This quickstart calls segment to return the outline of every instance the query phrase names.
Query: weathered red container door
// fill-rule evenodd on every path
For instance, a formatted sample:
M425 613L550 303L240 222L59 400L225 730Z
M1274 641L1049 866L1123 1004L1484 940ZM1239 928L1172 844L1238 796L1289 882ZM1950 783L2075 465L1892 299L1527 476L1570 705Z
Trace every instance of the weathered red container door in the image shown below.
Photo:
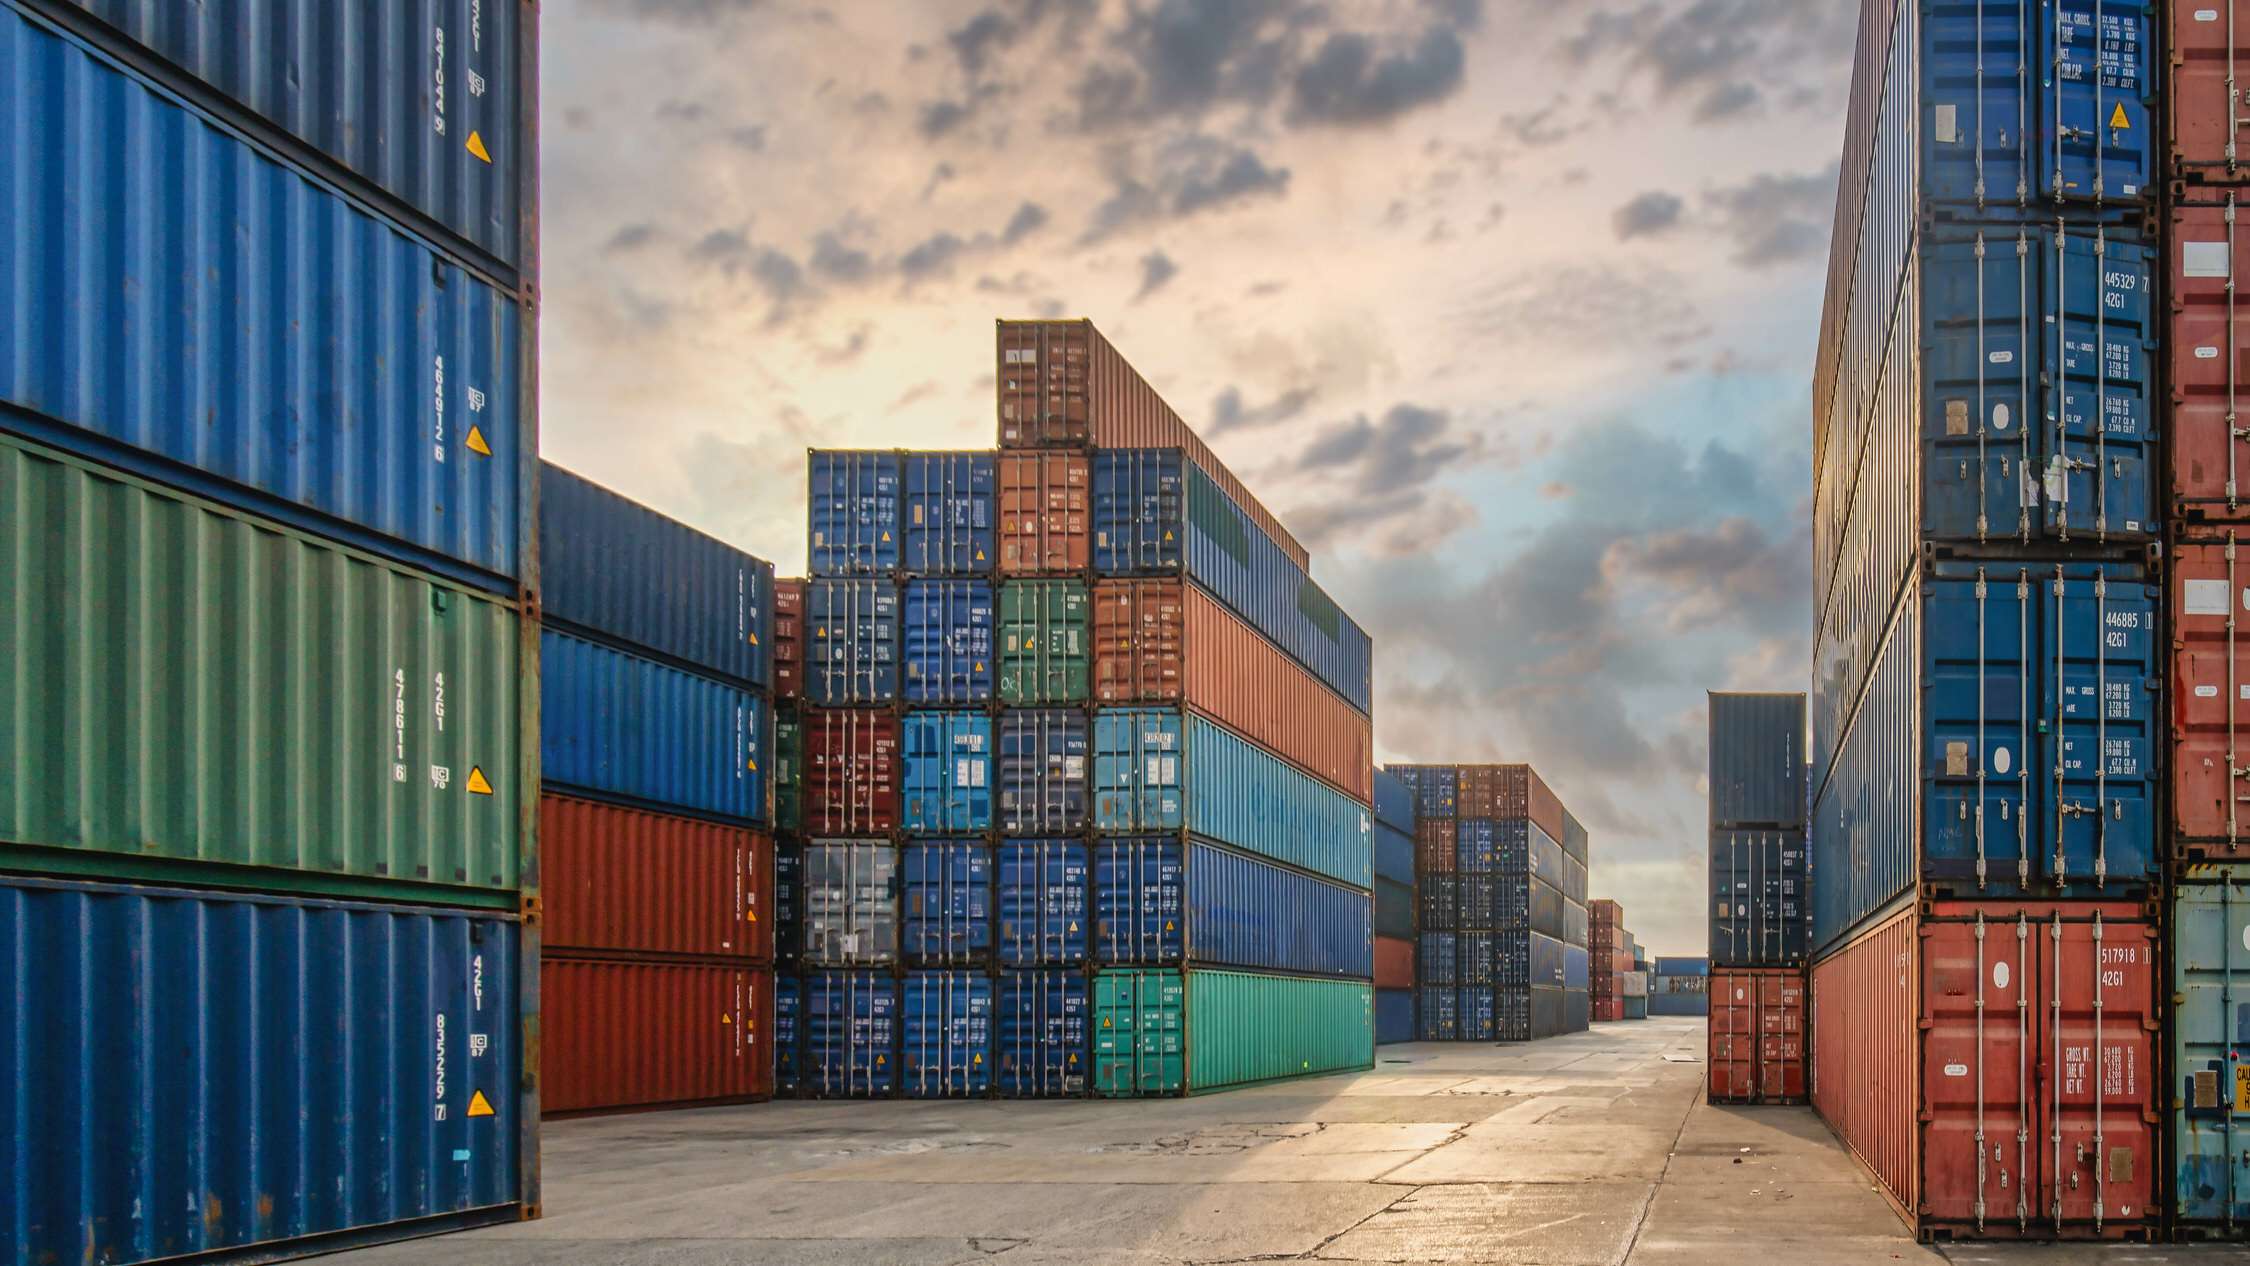
M2239 181L2250 178L2250 149L2241 148L2237 79L2250 68L2250 14L2240 0L2178 0L2170 8L2171 71L2166 84L2172 127L2167 175L2204 181Z
M1781 1104L1803 1102L1807 1093L1806 1035L1807 1021L1805 974L1797 969L1729 969L1714 966L1709 979L1709 1098L1714 1102Z
M1091 561L1090 464L1085 454L1073 452L1007 452L999 457L999 570L1005 575L1074 575L1085 572Z
M2220 532L2219 542L2184 541L2175 548L2169 575L2173 636L2171 758L2176 837L2185 851L2199 857L2223 859L2250 855L2250 804L2243 803L2244 785L2230 772L2243 767L2250 736L2250 608L2250 538L2232 544L2232 530Z
M2238 433L2245 395L2250 391L2250 303L2242 293L2250 274L2240 263L2243 244L2235 191L2184 189L2174 200L2166 253L2169 305L2166 345L2169 349L2171 470L2170 490L2177 515L2185 522L2250 523L2250 442Z

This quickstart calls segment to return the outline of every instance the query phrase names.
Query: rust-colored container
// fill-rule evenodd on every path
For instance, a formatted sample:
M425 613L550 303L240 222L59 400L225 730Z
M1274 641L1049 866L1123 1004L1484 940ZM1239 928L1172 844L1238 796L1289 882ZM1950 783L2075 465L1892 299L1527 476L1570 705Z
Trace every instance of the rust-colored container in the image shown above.
M1625 1018L1623 998L1616 996L1605 996L1594 998L1590 1010L1591 1018L1598 1022L1620 1022Z
M2237 0L2181 0L2166 7L2170 10L2170 72L2164 81L2171 122L2168 175L2202 182L2238 182L2250 178L2250 153L2237 150L2238 130L2233 123L2240 111L2234 100L2242 67L2250 67L2250 16L2243 13Z
M1414 942L1405 939L1379 936L1374 939L1374 981L1378 988L1411 988L1414 984Z
M1084 452L1003 452L998 459L998 493L999 571L1005 575L1074 575L1086 572L1091 562L1090 461Z
M772 969L733 964L643 961L549 953L541 961L542 1113L548 1117L630 1109L753 1101L770 1097L774 1084Z
M1457 823L1455 819L1418 818L1415 825L1416 870L1423 873L1451 873L1457 870Z
M546 916L543 944L547 949L771 961L774 949L773 847L770 835L747 828L546 794L540 799L542 894Z
M803 722L804 768L802 802L803 832L810 837L861 837L893 831L899 822L900 786L900 722L895 716L878 711L805 709Z
M2162 1108L2158 1078L2156 932L2140 907L2124 902L1941 902L1901 911L1812 966L1812 1103L1868 1168L1921 1238L2143 1239L2156 1231Z
M2232 775L2250 753L2250 627L2235 627L2250 610L2241 604L2250 599L2250 524L2237 542L2235 529L2203 529L2174 547L2169 573L2172 646L2171 751L2176 849L2186 856L2208 860L2250 859L2250 805L2242 804L2242 781Z
M1088 320L999 321L996 364L999 440L1002 449L1069 448L1177 448L1222 487L1298 566L1309 571L1308 553Z
M1714 966L1709 976L1708 1065L1708 1099L1714 1103L1759 1104L1802 1104L1807 1096L1806 977L1802 968L1725 968Z
M2169 301L2171 497L2181 522L2250 523L2250 444L2235 435L2250 386L2250 310L2241 310L2241 287L2250 286L2250 271L2235 262L2241 255L2235 226L2228 223L2236 192L2188 187L2175 195L2168 243ZM2214 126L2224 126L2223 114L2212 119Z
M775 688L779 698L794 699L802 697L805 672L805 607L806 581L801 578L782 578L775 581L774 626Z
M1370 720L1201 589L1179 578L1099 581L1093 588L1094 696L1102 704L1182 702L1364 803L1372 796L1372 733Z
M1563 840L1565 813L1561 802L1530 765L1465 765L1459 767L1457 816L1465 818L1529 818L1559 844Z

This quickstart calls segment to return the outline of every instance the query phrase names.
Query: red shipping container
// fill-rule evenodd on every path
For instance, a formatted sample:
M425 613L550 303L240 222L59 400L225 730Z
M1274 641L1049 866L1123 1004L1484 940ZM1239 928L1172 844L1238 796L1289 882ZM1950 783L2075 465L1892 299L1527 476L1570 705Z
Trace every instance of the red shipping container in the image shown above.
M1416 866L1417 872L1436 873L1454 873L1457 868L1457 822L1453 819L1417 818L1415 825Z
M1002 449L1056 448L1178 448L1221 487L1301 569L1310 571L1309 554L1088 320L1000 321L997 328L996 367L999 439Z
M2241 782L2231 771L2243 767L2244 743L2250 741L2250 643L2243 640L2250 628L2237 631L2235 613L2250 611L2240 605L2250 598L2250 541L2239 547L2231 541L2232 531L2200 530L2201 540L2184 540L2174 548L2169 574L2173 656L2171 751L2175 831L2180 852L2201 859L2250 859L2250 813L2241 801Z
M1528 817L1559 844L1564 839L1564 810L1560 801L1529 765L1470 765L1458 766L1457 817L1506 819Z
M2250 322L2235 312L2238 288L2250 287L2250 272L2236 263L2235 226L2229 222L2235 194L2187 188L2175 197L2168 242L2169 316L2171 496L2181 521L2250 522L2250 457L2234 429L2244 425L2243 392L2250 387Z
M771 1097L775 1055L771 1047L773 974L770 968L708 963L639 961L547 954L540 963L541 1109L548 1116L665 1106L753 1101Z
M1812 967L1812 1097L1815 1107L1866 1165L1922 1238L2142 1238L2154 1231L2162 1109L2156 1073L2158 984L2155 927L2134 903L1939 902L1888 919Z
M1086 454L1073 452L1001 453L998 459L998 497L999 571L1009 575L1079 574L1091 564L1090 462Z
M1182 702L1364 803L1372 794L1372 733L1370 720L1202 590L1180 579L1102 580L1093 587L1094 697L1101 705Z
M2168 173L2171 177L2210 182L2242 181L2250 174L2243 165L2250 155L2239 151L2237 126L2240 67L2250 67L2250 22L2238 7L2241 0L2181 0L2170 7L2170 73L2164 79L2171 123Z
M782 578L775 581L774 626L775 685L778 698L791 699L802 697L805 666L804 617L806 580L800 578Z
M1622 997L1602 997L1592 1001L1590 1009L1591 1018L1597 1022L1621 1022L1624 1018L1624 1005Z
M806 709L802 723L804 754L802 819L804 834L814 837L855 837L889 832L898 826L900 802L900 721L893 715L875 711Z
M1713 966L1708 981L1708 1099L1714 1103L1761 1104L1798 1104L1807 1100L1806 989L1804 970L1795 968L1735 969Z
M774 857L771 837L756 830L546 794L540 800L541 895L545 908L544 947L555 949L771 961L774 949Z
M1415 983L1414 965L1415 949L1414 942L1405 939L1377 936L1374 940L1374 982L1378 988L1412 988Z

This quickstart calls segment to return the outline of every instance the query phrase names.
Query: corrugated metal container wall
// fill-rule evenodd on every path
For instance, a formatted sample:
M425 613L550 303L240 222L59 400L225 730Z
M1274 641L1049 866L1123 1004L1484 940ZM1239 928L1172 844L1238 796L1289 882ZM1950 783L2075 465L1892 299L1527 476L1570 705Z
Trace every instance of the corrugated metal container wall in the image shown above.
M986 832L992 826L992 778L993 721L986 715L952 712L910 712L903 718L901 767L904 787L903 830L920 834L966 834Z
M991 574L996 561L996 507L997 473L995 455L989 452L910 452L903 455L902 568L908 574L930 576Z
M1566 813L1560 801L1531 766L1519 765L1468 765L1458 767L1456 811L1459 818L1529 819L1557 846L1558 865L1560 842L1566 833ZM1543 874L1553 882L1559 882L1559 873Z
M1710 1017L1708 1028L1708 1101L1715 1103L1784 1104L1804 1102L1807 1091L1806 1033L1806 975L1802 968L1716 968L1709 983Z
M815 450L808 453L808 492L809 572L814 578L887 575L901 568L902 462L895 451Z
M902 989L901 1077L907 1098L983 1097L990 1091L995 1057L995 982L990 976L960 971L917 971L906 974Z
M1589 861L1589 836L1585 827L1566 810L1564 814L1562 844L1568 857L1583 865Z
M898 961L901 939L901 907L900 850L880 839L807 845L803 851L804 962L824 966L888 965Z
M1376 818L1372 831L1374 872L1378 880L1387 880L1411 887L1414 880L1414 847L1410 826L1403 830Z
M1092 641L1089 588L1082 582L1074 580L1015 580L999 586L999 648L996 692L1001 703L1012 706L1082 703L1089 699L1091 687Z
M830 971L806 973L800 984L804 1051L802 1092L819 1097L886 1097L897 1087L899 981L874 972Z
M2250 595L2250 569L2235 557L2236 544L2182 540L2173 548L2169 572L2172 623L2171 758L2173 819L2170 824L2175 846L2184 857L2250 858L2250 817L2243 813L2239 781L2239 736L2250 729L2250 698L2244 697L2239 684L2250 681L2250 646L2239 637L2235 604Z
M1862 702L1835 746L1834 763L1814 802L1809 871L1820 877L1811 890L1813 952L1818 955L1915 883L1923 797L1897 792L1918 784L1923 701L1916 667L1922 656L1920 606L1909 597L1900 608ZM1815 742L1825 733L1816 723Z
M1089 726L1085 713L1058 709L1012 709L1001 712L996 729L999 758L999 830L1010 835L1068 834L1084 829L1089 820L1088 769Z
M1177 964L1185 950L1185 868L1181 841L1175 836L1148 838L1103 837L1093 842L1093 896L1095 961L1105 964Z
M782 699L796 699L803 695L807 661L807 626L806 617L807 583L802 577L775 580L774 597L773 672L776 695Z
M1802 965L1808 952L1809 916L1806 868L1806 842L1802 829L1719 829L1710 834L1709 870L1712 898L1708 927L1711 962L1736 967L1774 967Z
M1708 975L1710 960L1706 957L1674 956L1659 956L1654 961L1656 974L1660 976L1704 977Z
M524 1028L539 1021L519 1011L520 931L514 918L429 909L13 880L0 882L0 1071L11 1091L1 1099L0 1255L12 1262L128 1262L231 1250L290 1251L290 1241L360 1229L369 1239L434 1230L424 1219L450 1217L463 1224L520 1218L530 1107L520 1099Z
M1645 994L1636 995L1628 994L1619 999L1622 1005L1622 1019L1628 1021L1645 1020L1649 1018L1649 997Z
M1086 1093L1092 1006L1089 980L1084 974L1070 971L1008 971L999 977L997 999L997 1071L994 1082L1000 1095L1007 1098L1074 1097Z
M2250 1082L2250 1060L2245 1060L2245 1000L2250 998L2250 868L2234 865L2186 867L2174 889L2171 921L2173 996L2169 1057L2172 1071L2172 1139L2176 1217L2199 1235L2240 1234L2250 1216L2250 1104L2244 1100Z
M747 821L765 819L770 808L765 770L770 764L770 703L756 694L562 633L547 631L541 635L541 765L546 785L654 806Z
M1619 973L1619 991L1622 996L1628 998L1640 997L1645 998L1649 992L1649 975L1645 970L1635 969Z
M1376 1041L1378 1045L1404 1043L1416 1040L1415 1025L1415 990L1411 988L1378 988L1375 992L1375 1019Z
M552 1115L703 1102L740 1102L771 1097L774 1071L772 973L769 968L689 962L660 962L550 955L541 963L543 1114Z
M1372 651L1370 637L1202 472L1184 463L1178 449L1128 449L1096 452L1093 463L1093 567L1106 576L1182 574L1195 581L1361 712L1370 710Z
M899 587L887 581L814 580L807 586L805 697L811 703L827 707L888 703L899 699L901 674Z
M1708 693L1709 821L1713 829L1731 826L1801 826L1806 814L1804 774L1806 721L1805 694L1715 692Z
M1076 966L1088 962L1092 928L1092 868L1087 844L1076 839L1006 840L998 846L997 904L999 924L999 960L1003 967ZM1178 891L1175 877L1170 906L1172 919L1178 919Z
M1373 1063L1373 987L1365 982L1320 980L1213 970L1190 971L1117 969L1096 973L1095 986L1096 1025L1095 1080L1097 1094L1145 1096L1195 1093L1319 1073L1369 1068ZM1176 1034L1185 1060L1172 1054Z
M772 684L772 565L617 494L552 463L542 462L539 498L540 583L543 620L626 644L655 657L762 688Z
M748 829L553 795L541 796L539 828L546 948L733 958L753 962L771 961L774 951L774 853L771 837Z
M1376 821L1410 836L1415 826L1414 790L1397 775L1386 771L1371 769L1369 773L1372 807Z
M1372 973L1372 909L1368 892L1325 881L1194 840L1187 849L1186 902L1186 951L1190 963L1367 979Z
M1089 567L1091 554L1091 466L1085 454L1070 452L1002 453L998 459L1000 572L1004 575L1081 574Z
M1092 735L1093 770L1092 774L1093 822L1096 831L1124 834L1176 831L1183 827L1185 810L1184 716L1175 709L1142 708L1134 709L1102 709L1095 713Z
M798 977L784 973L775 975L774 1006L775 1095L794 1096L801 1090L804 1076L803 1021L803 997L802 982Z
M1405 989L1413 987L1415 946L1411 939L1377 935L1374 941L1374 964L1373 979L1380 989Z
M1457 992L1461 1040L1474 1041L1490 1041L1498 1039L1502 1006L1500 1000L1501 992L1488 985L1461 988Z
M1365 889L1373 882L1370 810L1249 743L1200 717L1189 716L1185 728L1188 795L1184 823L1191 833L1276 859Z
M1094 1094L1103 1097L1125 1097L1179 1094L1186 1084L1185 985L1178 970L1121 968L1098 972L1093 978L1094 1032L1092 1064Z
M897 717L872 711L807 709L803 719L804 751L803 823L806 833L813 836L846 836L886 832L896 829L900 818L901 786L901 721Z
M1562 984L1566 989L1584 991L1588 990L1590 971L1589 952L1582 946L1563 942L1562 947Z
M900 947L908 963L919 966L989 964L993 954L995 933L993 873L994 856L990 846L979 842L949 841L914 841L899 851L903 897L899 931Z
M2177 514L2184 520L2239 524L2250 516L2243 499L2245 476L2234 424L2244 410L2244 363L2250 360L2250 324L2241 320L2238 309L2250 272L2239 263L2237 191L2182 188L2171 199L2167 254L2169 321L2165 329L2169 390L2170 492Z
M403 233L9 5L0 18L0 92L29 108L10 111L0 146L15 157L9 234L0 243L0 290L9 306L0 324L0 426L15 429L438 571L505 592L521 574L521 514L535 440L521 374L525 316L513 301ZM120 236L92 208L165 208L166 231Z
M1414 885L1391 880L1378 875L1374 881L1373 892L1375 928L1378 935L1396 937L1411 940L1416 933L1418 892ZM1447 921L1441 918L1433 923L1433 927L1447 927Z
M994 693L996 607L991 582L960 580L916 580L905 584L900 637L903 648L903 698L913 704L974 704L992 701Z
M0 769L0 840L34 847L17 864L98 874L410 899L422 884L450 888L446 901L508 902L521 877L521 625L508 605L417 573L10 438L0 444L0 668Z
M780 832L801 833L804 823L805 752L804 723L797 706L785 703L775 710L775 752L773 765L775 829Z
M2236 106L2241 64L2250 63L2250 29L2234 14L2213 3L2167 5L2170 61L2163 82L2169 115L2167 176L2202 182L2239 182L2250 177L2241 148Z
M802 958L805 940L804 899L804 845L790 836L781 836L776 839L774 868L775 958L780 964L794 964Z
M1082 319L1062 321L1000 321L998 331L999 434L1002 448L1083 447L1089 443L1098 448L1157 447L1178 448L1243 507L1299 568L1309 567L1309 555L1093 326Z
M1456 871L1458 864L1458 822L1450 818L1439 819L1423 818L1417 821L1415 836L1417 870L1426 882L1431 875Z
M516 280L536 269L536 10L531 4L504 0L406 0L386 22L355 21L323 0L220 0L184 7L158 0L67 0L163 57L213 91L197 94L207 108L246 111L387 196L387 210L423 217Z

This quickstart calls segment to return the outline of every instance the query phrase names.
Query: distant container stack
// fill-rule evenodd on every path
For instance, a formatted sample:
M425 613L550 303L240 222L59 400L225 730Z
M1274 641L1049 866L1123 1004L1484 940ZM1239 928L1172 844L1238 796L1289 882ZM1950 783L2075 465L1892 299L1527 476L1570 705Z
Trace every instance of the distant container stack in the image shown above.
M0 1011L0 1068L15 1100L0 1168L15 1178L0 1229L0 1261L280 1258L536 1216L539 1095L537 756L536 493L534 28L525 9L440 0L412 26L361 27L308 0L169 7L4 0L0 20L11 194L0 404L0 587L15 612L0 690L0 944L10 948ZM424 85L432 31L483 90L438 115ZM299 75L299 68L345 65L365 74Z
M1807 1092L1806 964L1809 918L1806 831L1805 694L1712 692L1708 697L1709 877L1708 1096L1713 1103L1803 1103Z
M1376 1035L1379 1045L1415 1041L1416 877L1414 863L1414 794L1403 780L1385 770L1373 771L1375 980L1376 986Z
M1657 956L1649 967L1647 1012L1649 1016L1704 1016L1709 1014L1708 988L1711 968L1707 959L1701 957Z
M1633 970L1634 952L1631 934L1623 924L1623 911L1620 903L1607 899L1597 899L1588 903L1590 972L1589 997L1591 1017L1595 1022L1612 1022L1632 1018L1645 1018L1645 1004L1640 1017L1628 1017L1625 984ZM1640 995L1645 1000L1645 983Z

